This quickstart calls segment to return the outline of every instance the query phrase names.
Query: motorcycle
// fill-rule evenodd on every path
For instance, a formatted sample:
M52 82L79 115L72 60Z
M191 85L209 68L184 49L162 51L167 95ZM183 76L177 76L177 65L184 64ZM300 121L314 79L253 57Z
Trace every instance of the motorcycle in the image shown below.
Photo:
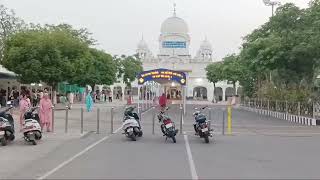
M123 121L122 128L124 132L123 134L124 134L133 141L136 141L136 137L142 137L143 134L139 119L140 119L138 115L134 110L136 107L135 107L130 106L126 108L124 112L124 116Z
M30 108L24 115L24 120L25 118L23 129L24 140L27 142L31 142L33 145L37 145L37 144L36 140L40 140L42 137L42 132L40 124L40 121L38 113L39 112L35 112L36 109L38 109L38 107L32 107L34 108Z
M206 143L209 143L209 137L212 137L212 133L210 133L214 130L210 128L211 124L210 120L207 120L206 116L203 113L203 112L207 107L208 106L204 107L202 107L199 111L196 107L196 111L193 114L193 115L195 119L194 129L196 133L196 135L200 136L200 138L204 138Z
M170 108L168 107L164 108L166 109L161 110L158 116L159 123L163 123L161 125L161 130L163 134L163 136L166 136L166 141L169 138L171 138L175 144L176 142L176 137L175 137L178 132L178 129L175 129L175 124L171 119L166 113L166 111Z
M13 141L15 138L14 132L15 134L14 127L14 120L12 116L9 112L9 110L13 108L12 103L13 102L9 101L7 103L10 107L5 110L1 112L0 113L0 138L1 144L2 146L6 146L8 142L9 141Z

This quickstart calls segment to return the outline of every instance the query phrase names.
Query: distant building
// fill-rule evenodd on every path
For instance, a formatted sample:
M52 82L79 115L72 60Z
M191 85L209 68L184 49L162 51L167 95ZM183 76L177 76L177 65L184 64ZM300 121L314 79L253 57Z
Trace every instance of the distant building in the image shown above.
M206 73L205 69L209 63L217 62L213 60L213 49L211 44L205 37L199 48L195 57L191 56L189 49L191 41L187 23L174 12L172 16L166 19L161 26L159 40L159 52L157 56L154 56L148 47L146 41L142 38L137 47L136 51L143 63L143 67L145 71L160 68L162 68L185 72L187 75L187 86L186 95L188 99L205 100L213 101L214 95L214 85L208 81L206 77ZM230 96L236 93L231 83L227 83L226 81L216 83L215 96L217 101L225 101L229 95ZM175 97L175 92L182 90L179 85L171 84L166 84L163 91L170 94L173 97ZM137 82L135 82L133 87L137 87ZM238 90L238 83L237 88Z

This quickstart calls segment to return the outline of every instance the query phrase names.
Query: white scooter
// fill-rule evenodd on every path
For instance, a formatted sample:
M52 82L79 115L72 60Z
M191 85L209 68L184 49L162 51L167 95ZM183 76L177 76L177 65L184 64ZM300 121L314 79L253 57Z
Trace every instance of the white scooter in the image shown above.
M24 120L23 132L25 141L30 142L34 145L38 145L37 144L36 140L40 140L42 137L42 133L40 124L39 120L40 121L38 113L33 112L39 107L32 107L34 108L30 108L24 115L25 121Z
M133 111L135 108L136 107L127 107L124 114L124 119L123 121L122 128L124 132L123 134L124 134L129 138L130 138L134 141L136 141L136 136L140 137L143 135L141 125L140 127L139 121L139 117L136 112L135 114Z

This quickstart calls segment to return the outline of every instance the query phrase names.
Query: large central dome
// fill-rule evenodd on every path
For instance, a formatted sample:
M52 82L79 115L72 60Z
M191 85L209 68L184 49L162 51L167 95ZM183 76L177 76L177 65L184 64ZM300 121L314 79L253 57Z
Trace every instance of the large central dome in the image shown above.
M162 23L161 28L161 33L164 34L188 34L188 27L186 22L181 18L175 16L175 15L173 16L168 18Z

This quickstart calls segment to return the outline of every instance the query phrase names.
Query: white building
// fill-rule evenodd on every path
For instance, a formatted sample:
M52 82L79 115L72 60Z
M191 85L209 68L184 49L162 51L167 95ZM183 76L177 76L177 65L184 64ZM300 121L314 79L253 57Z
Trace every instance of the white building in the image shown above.
M187 75L187 82L186 93L187 99L207 100L212 101L214 97L214 85L208 81L206 77L206 73L205 69L207 65L214 62L213 58L213 51L211 43L206 39L204 39L196 54L193 58L189 50L191 39L189 32L187 23L174 12L172 16L168 18L162 23L159 38L159 54L155 57L149 49L147 44L143 38L141 40L138 44L136 51L143 63L143 67L145 71L154 69L163 68L178 71L184 71ZM216 83L215 96L217 101L225 101L227 96L231 96L235 93L231 84L224 81ZM170 94L172 98L175 98L175 92L180 91L182 87L168 82L164 87L163 91ZM135 82L133 86L137 87L137 82Z

